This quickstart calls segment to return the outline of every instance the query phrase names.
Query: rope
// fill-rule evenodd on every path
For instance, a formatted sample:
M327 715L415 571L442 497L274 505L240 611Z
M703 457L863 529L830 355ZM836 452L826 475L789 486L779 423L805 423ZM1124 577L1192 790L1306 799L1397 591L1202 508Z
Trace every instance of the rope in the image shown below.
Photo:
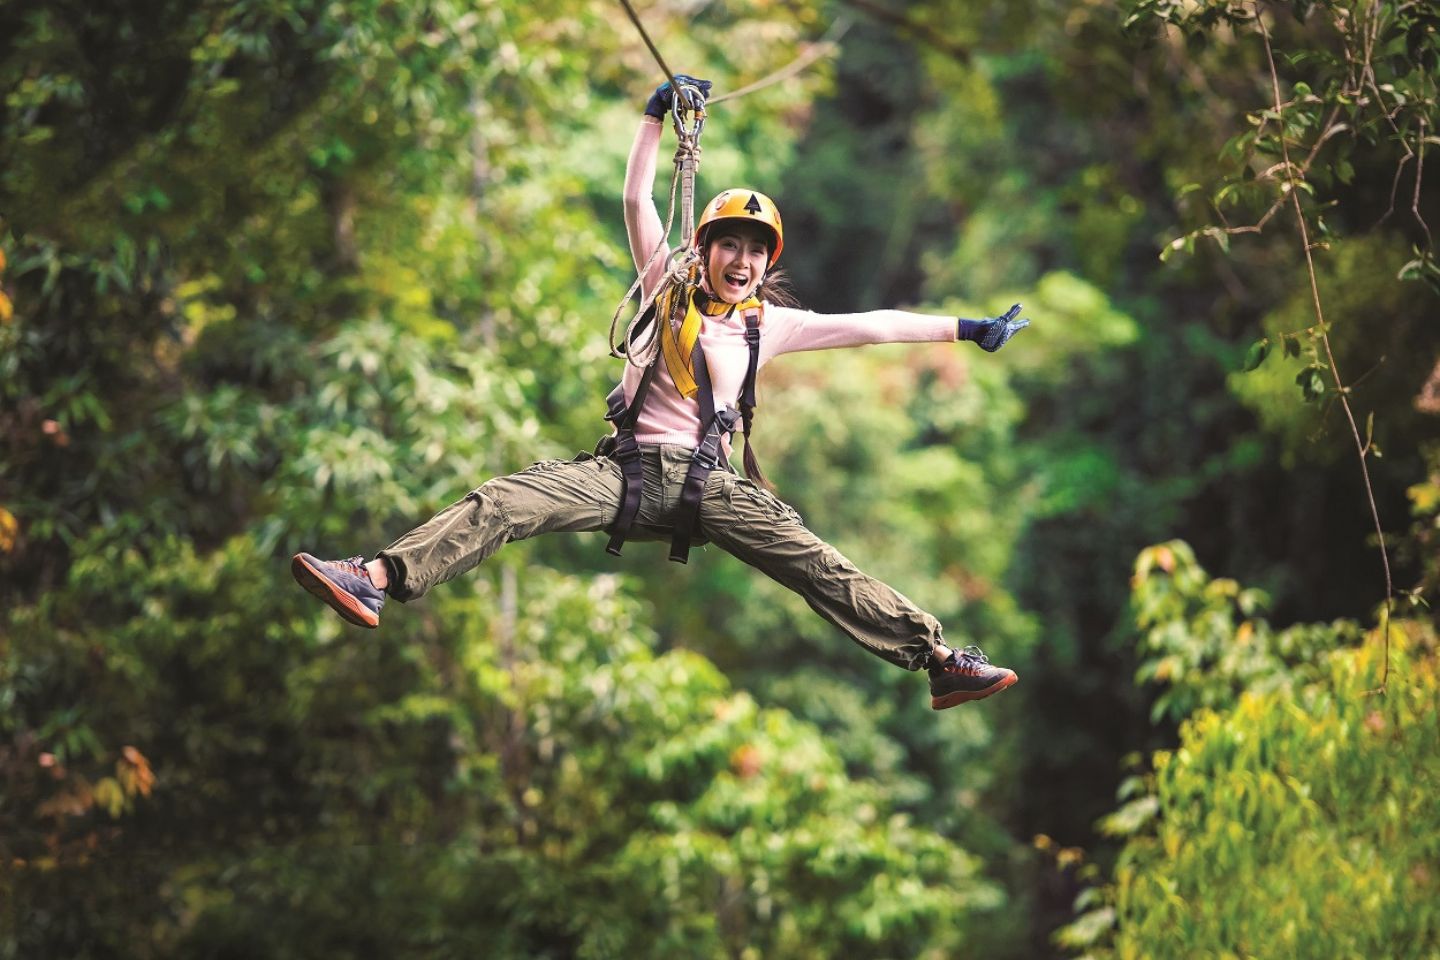
M834 54L838 49L838 42L850 28L854 22L848 17L842 15L820 40L808 45L806 50L788 65L772 73L761 79L736 90L707 101L707 106L712 106L719 103L744 96L789 78L798 74L823 57Z
M652 41L628 0L620 0L628 15L640 34L653 57L667 78L673 91L678 88L673 72L669 69L654 43Z
M670 255L671 263L665 275L645 297L626 327L623 343L626 361L642 368L654 360L659 350L659 338L652 335L638 356L635 349L637 330L640 321L660 296L672 287L692 281L700 259L698 253L686 245L693 228L693 175L699 161L700 148L696 137L686 132L677 120L676 127L678 139L665 225L661 237L612 315L609 336L610 355L617 358L621 355L615 337L620 315L640 287L659 253L667 244L674 221L676 191L683 178L682 226L686 241Z
M687 243L694 230L694 181L700 158L700 148L698 138L698 128L693 135L688 133L677 123L678 142L674 162L680 174L681 184L681 246Z
M842 15L838 18L824 37L812 44L799 56L788 65L742 88L709 100L706 105L712 105L747 95L796 75L824 56L831 55L836 51L838 42L854 23L850 17ZM628 0L619 0L639 33L654 59L669 82L673 91L678 88L675 77L654 43Z
M642 352L637 355L635 338L639 321L663 293L675 285L688 281L699 262L698 252L683 246L670 253L671 263L662 279L644 298L626 328L623 340L624 355L629 362L641 367L647 366L658 352L659 340L653 336L642 348ZM612 315L609 336L610 355L616 358L622 356L615 337L620 315L640 287L659 253L666 246L674 219L676 189L681 177L686 151L683 144L676 152L665 227L661 237ZM692 144L689 151L698 154L698 145Z

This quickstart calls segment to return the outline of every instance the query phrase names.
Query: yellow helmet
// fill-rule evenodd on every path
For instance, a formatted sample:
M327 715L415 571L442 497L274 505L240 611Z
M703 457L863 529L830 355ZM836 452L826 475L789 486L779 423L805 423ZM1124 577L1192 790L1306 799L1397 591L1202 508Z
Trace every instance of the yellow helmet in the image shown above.
M696 226L693 242L697 250L703 249L703 238L708 226L720 220L737 220L760 223L771 231L774 238L767 267L772 267L779 258L783 245L783 226L780 214L773 200L761 193L743 188L732 188L719 194L706 205Z

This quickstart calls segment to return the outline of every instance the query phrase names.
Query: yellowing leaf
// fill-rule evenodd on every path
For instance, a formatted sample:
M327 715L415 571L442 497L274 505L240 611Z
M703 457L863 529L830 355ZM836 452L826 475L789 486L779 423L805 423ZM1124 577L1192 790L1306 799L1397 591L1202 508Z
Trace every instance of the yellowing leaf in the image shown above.
M9 553L14 549L18 535L19 525L14 515L4 508L0 506L0 553Z
M1155 548L1155 561L1158 566L1167 573L1173 573L1176 565L1174 552L1167 545L1162 545Z
M114 778L106 777L97 782L94 789L94 800L96 805L106 810L112 818L118 818L125 806L126 801L125 794L119 782Z
M127 745L122 748L122 757L116 763L117 777L127 797L138 795L149 797L155 780L155 776L146 757L135 747Z

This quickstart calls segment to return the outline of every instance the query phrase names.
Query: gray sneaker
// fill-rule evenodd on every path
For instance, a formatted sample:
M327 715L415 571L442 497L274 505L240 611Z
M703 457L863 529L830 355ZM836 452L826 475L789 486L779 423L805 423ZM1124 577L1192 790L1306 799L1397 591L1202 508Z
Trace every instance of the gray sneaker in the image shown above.
M307 553L299 553L292 559L292 575L301 586L324 602L351 623L370 628L378 627L379 613L385 602L383 590L374 586L364 565L366 561L360 556L338 561L323 561Z
M929 677L932 700L932 709L941 710L969 701L982 699L1013 685L1018 678L1014 671L992 665L978 647L972 645L956 651L944 662L929 668Z

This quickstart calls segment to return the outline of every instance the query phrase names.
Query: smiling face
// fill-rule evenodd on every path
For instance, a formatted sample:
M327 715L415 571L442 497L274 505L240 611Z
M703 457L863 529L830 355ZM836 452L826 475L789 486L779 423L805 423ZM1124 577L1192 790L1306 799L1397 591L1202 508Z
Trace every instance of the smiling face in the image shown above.
M719 221L711 228L706 243L706 277L711 294L728 303L739 303L752 294L762 278L769 260L769 244L773 239L768 227L742 221Z

